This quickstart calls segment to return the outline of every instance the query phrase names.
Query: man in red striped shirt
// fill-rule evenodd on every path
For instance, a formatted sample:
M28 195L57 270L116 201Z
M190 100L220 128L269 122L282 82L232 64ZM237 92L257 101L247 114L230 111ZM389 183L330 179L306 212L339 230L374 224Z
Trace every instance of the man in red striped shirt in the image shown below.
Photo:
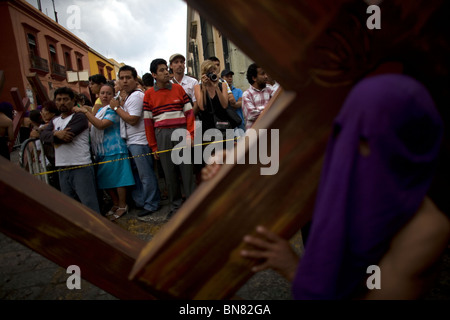
M172 135L174 131L180 129L184 130L187 143L186 148L176 152L179 153L190 152L194 138L194 128L195 130L193 108L189 98L181 85L170 82L170 78L167 63L164 59L156 59L151 62L150 70L156 82L154 86L146 91L144 98L144 120L147 139L150 147L155 154L155 158L160 160L164 173L169 194L170 208L170 212L169 217L173 215L182 204L181 188L177 172L176 165L172 159L172 154L171 150L178 146L183 137L172 142ZM193 172L193 167L190 161L182 162L178 165L183 182L184 194L186 198L190 196L195 188L195 182Z

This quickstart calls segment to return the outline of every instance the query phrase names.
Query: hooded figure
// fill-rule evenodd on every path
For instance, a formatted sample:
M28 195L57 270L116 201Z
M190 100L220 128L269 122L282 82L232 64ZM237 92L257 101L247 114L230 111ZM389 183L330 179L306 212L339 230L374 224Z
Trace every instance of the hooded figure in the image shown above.
M386 74L364 79L352 89L334 123L333 134L328 144L309 238L293 284L293 294L296 299L343 299L352 297L365 287L368 266L379 264L382 257L387 251L394 235L409 221L419 208L430 187L435 170L443 133L443 123L431 97L426 88L416 80L400 74Z

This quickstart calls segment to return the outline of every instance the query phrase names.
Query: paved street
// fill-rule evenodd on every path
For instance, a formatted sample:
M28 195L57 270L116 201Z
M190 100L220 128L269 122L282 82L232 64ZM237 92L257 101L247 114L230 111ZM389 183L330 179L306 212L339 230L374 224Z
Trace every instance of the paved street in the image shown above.
M67 290L66 282L68 275L64 269L33 251L0 233L0 299L13 300L115 300L116 298L82 279L81 290ZM249 300L282 300L291 299L290 284L276 273L269 270L255 275L237 292L237 296ZM151 218L145 218L149 221L140 221L133 211L117 221L120 226L128 230L143 240L150 240L159 231L164 224L167 211L167 204L158 214ZM450 248L447 252L443 260L442 270L436 284L425 299L440 300L450 300ZM298 252L302 249L299 232L291 242Z
M13 300L112 300L116 298L84 280L81 284L81 290L69 290L66 285L67 278L71 275L66 274L66 270L19 243L0 233L0 299ZM254 300L280 300L291 299L290 286L286 280L273 271L265 271L254 276L236 293L240 298ZM169 211L168 200L163 200L161 209L153 215L141 218L137 216L137 211L133 210L116 221L118 225L145 241L150 241L153 237L164 225ZM300 232L293 238L292 243L297 253L302 250ZM18 164L18 151L12 154L12 161Z
M116 298L86 281L82 281L80 290L69 290L65 284L69 276L64 269L33 251L0 233L0 299L15 300L115 300ZM240 298L252 300L278 300L291 299L289 284L274 271L266 271L252 277L248 283L241 288L237 294ZM138 218L134 210L117 221L119 225L144 240L149 240L159 231L166 221L164 216L169 212L166 204L154 217ZM300 238L298 234L293 242L298 246ZM137 219L148 220L143 221Z
M33 251L0 233L0 299L5 300L115 300L116 298L86 281L82 281L80 290L69 290L66 285L68 275L64 269ZM268 270L255 275L236 293L238 297L248 300L285 300L292 299L289 283L275 272ZM118 225L145 241L150 241L157 232L165 225L168 212L168 200L162 201L163 206L160 211L148 217L138 218L136 210L131 210L128 214L117 220ZM448 248L443 260L442 269L435 285L426 298L436 300L450 300L450 248ZM303 250L300 233L296 233L291 242L295 250L299 253Z

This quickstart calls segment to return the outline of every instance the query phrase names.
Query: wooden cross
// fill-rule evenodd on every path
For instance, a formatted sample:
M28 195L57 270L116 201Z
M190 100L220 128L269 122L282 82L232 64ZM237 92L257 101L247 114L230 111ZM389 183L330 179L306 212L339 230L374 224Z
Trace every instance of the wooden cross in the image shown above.
M18 88L15 87L10 90L10 92L14 102L14 109L16 113L13 120L13 126L14 140L15 142L19 133L23 118L24 118L25 114L29 108L30 104L30 101L28 97L22 98L21 96ZM12 145L10 145L10 153L12 150Z
M2 70L0 70L0 94L3 90L5 80L4 75L4 71Z
M49 101L50 99L48 95L47 90L43 85L36 73L31 73L27 75L27 79L30 84L32 87L37 97L42 103L46 101Z
M324 153L333 120L352 85L377 67L392 50L405 43L412 43L428 21L431 14L439 10L442 1L415 1L385 0L382 4L382 30L370 30L366 25L368 4L359 0L284 0L272 1L250 0L245 1L189 0L189 4L274 77L285 89L255 125L256 129L279 129L279 171L275 176L260 175L260 166L247 164L224 165L214 179L201 184L169 223L147 244L101 218L77 202L62 195L0 158L0 199L4 209L0 214L0 230L64 267L74 263L81 267L85 279L120 298L156 298L229 299L251 276L251 263L239 257L243 236L253 232L256 225L262 224L285 238L291 238L311 217ZM247 145L245 154L250 153Z
M18 88L11 88L10 92L14 102L14 109L16 113L13 120L13 127L14 141L16 140L20 130L21 122L23 118L25 113L28 109L30 104L28 97L22 99ZM3 70L0 70L0 92L2 92L4 87L5 78ZM10 153L14 145L10 144L9 149Z

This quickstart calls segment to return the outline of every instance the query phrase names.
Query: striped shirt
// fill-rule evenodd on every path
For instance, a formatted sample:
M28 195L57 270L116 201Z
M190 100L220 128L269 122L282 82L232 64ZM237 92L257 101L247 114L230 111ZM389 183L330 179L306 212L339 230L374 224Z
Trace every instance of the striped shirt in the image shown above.
M248 90L243 93L242 100L242 109L246 122L246 129L250 128L259 116L266 106L270 100L273 94L272 87L267 86L261 90L256 89L251 85Z
M168 87L164 88L159 88L155 85L146 91L144 98L143 108L144 112L144 121L146 134L149 145L154 152L158 151L155 135L155 128L176 128L185 126L191 136L192 140L194 139L194 115L191 102L188 96L180 84L173 83L169 83Z

